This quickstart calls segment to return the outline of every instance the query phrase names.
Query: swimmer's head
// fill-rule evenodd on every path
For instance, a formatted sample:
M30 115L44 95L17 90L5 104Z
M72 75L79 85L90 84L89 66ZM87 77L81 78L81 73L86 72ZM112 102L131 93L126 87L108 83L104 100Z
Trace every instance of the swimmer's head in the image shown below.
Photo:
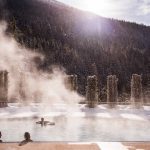
M44 118L41 118L41 121L44 121Z
M1 130L0 132L0 139L2 137Z
M25 132L24 135L25 140L30 140L30 133L29 132Z

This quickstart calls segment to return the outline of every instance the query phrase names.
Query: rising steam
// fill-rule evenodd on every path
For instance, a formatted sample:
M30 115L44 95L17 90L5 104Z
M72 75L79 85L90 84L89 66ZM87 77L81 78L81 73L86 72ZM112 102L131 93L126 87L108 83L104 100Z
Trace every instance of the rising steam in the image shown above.
M64 82L65 75L64 71L55 68L53 69L53 73L50 74L39 71L36 67L36 64L34 63L34 59L38 57L42 60L44 57L38 53L32 52L28 50L15 41L13 37L8 36L5 32L7 28L7 26L5 22L1 22L0 25L0 70L7 70L9 73L9 92L8 97L9 101L15 100L24 102L37 101L52 103L63 102L70 103L70 104L75 102L76 104L80 99L80 98L77 94L66 89Z

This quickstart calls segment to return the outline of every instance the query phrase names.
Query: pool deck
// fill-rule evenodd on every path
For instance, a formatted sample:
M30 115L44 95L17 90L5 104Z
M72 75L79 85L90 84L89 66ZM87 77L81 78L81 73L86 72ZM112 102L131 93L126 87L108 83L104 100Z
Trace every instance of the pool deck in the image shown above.
M0 146L0 150L150 150L150 142L106 142L88 143L69 143L57 142L59 143L52 142L48 143L40 142L31 142L33 143L28 143L20 147L18 143L1 143Z

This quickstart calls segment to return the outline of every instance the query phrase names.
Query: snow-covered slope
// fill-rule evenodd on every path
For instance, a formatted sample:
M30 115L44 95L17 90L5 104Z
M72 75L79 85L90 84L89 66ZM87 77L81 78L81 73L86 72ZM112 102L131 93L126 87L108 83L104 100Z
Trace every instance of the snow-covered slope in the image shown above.
M61 104L55 104L51 105L34 103L25 106L18 103L13 103L15 104L9 104L9 107L0 109L0 118L18 118L31 117L50 116L55 116L64 115L70 117L79 117L92 116L104 118L118 118L134 120L149 120L150 118L150 106L143 106L143 108L141 109L136 109L131 106L124 105L120 105L118 106L114 109L109 109L108 110L107 105L100 105L96 108L90 109L86 107L83 105L70 106L63 103Z

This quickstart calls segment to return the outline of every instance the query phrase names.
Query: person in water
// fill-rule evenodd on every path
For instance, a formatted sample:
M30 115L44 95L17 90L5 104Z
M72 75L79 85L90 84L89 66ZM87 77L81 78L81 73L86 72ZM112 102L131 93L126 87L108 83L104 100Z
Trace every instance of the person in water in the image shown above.
M20 142L19 146L25 145L26 144L30 142L33 142L30 137L30 133L29 132L25 132L24 135L24 140Z
M2 143L1 136L2 138L2 134L0 130L0 143Z
M44 118L41 118L41 121L36 122L37 124L41 124L41 126L51 125L55 125L55 123L54 122L46 121L45 122Z

